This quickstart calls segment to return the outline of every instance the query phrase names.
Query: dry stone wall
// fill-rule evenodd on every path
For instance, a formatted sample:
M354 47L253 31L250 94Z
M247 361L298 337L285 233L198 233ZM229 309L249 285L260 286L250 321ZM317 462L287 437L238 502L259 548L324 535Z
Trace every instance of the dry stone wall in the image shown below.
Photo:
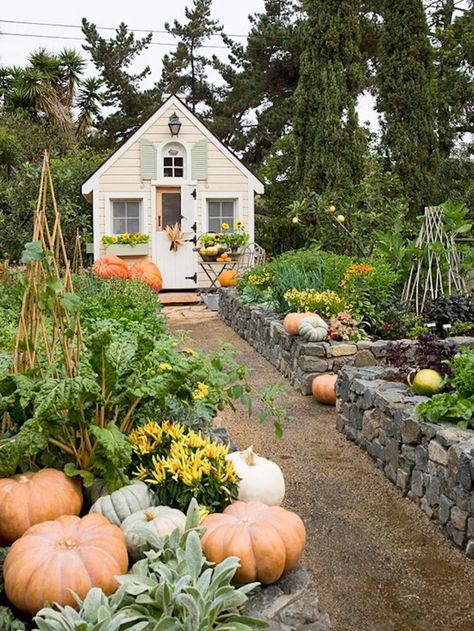
M368 453L390 481L421 508L430 518L441 526L449 538L470 557L474 559L474 430L463 431L452 425L437 425L418 421L415 410L416 404L427 398L414 395L411 389L402 383L393 380L397 375L393 369L378 367L357 368L353 367L342 370L335 385L338 397L337 410L337 428Z

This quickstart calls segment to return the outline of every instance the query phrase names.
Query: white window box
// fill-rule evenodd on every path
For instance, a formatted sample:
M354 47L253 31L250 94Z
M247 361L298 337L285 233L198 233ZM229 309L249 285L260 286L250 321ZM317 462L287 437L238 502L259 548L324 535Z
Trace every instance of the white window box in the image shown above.
M140 256L147 255L149 250L149 243L143 243L141 244L132 245L128 244L111 244L105 247L107 254L115 255L120 256L133 256L135 255Z

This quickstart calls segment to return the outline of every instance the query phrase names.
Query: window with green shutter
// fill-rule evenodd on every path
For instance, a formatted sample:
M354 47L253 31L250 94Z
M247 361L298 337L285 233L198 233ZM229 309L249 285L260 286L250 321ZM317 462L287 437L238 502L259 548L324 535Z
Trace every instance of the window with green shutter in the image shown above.
M140 156L141 178L144 180L153 180L157 178L156 157L156 152L154 144L150 140L144 139L140 139Z

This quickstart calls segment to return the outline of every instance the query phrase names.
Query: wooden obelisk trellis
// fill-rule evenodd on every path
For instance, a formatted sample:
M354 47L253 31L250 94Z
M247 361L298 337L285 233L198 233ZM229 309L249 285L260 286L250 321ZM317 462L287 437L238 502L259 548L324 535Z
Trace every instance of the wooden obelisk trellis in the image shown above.
M12 371L18 373L41 367L43 361L50 365L54 363L58 352L58 344L63 359L65 376L71 376L75 374L81 351L81 332L79 314L71 312L63 303L65 294L73 294L72 276L61 227L61 219L56 200L47 151L45 150L41 175L38 199L34 217L33 242L40 245L43 255L28 263L26 273L26 283L18 325ZM45 293L49 291L48 307L45 307Z
M413 264L402 294L402 301L412 304L418 316L423 310L424 306L428 300L436 298L442 295L466 291L465 281L460 274L460 257L452 235L447 234L444 228L443 213L443 207L426 207L424 219L416 245L420 253L417 260Z

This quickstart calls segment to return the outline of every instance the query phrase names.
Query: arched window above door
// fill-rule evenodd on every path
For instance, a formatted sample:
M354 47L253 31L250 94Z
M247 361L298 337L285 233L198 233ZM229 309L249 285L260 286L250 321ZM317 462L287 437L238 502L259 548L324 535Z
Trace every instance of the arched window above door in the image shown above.
M172 142L165 145L162 151L162 157L161 161L162 169L162 174L164 178L174 179L178 178L180 179L185 178L186 174L185 172L186 168L186 152L184 147L180 143Z

